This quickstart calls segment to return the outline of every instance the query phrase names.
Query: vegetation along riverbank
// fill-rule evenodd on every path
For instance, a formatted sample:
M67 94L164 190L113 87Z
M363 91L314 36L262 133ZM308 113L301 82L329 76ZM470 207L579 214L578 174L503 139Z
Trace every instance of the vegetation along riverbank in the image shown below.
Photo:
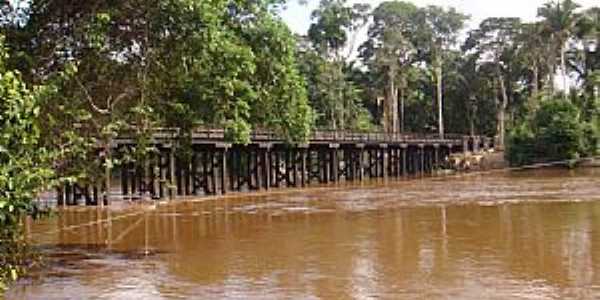
M315 129L345 132L434 135L440 139L448 134L495 137L497 150L504 150L511 165L588 157L597 154L600 138L600 7L581 7L572 0L550 1L538 8L538 21L528 22L515 18L494 17L483 20L477 28L467 28L469 16L455 9L439 6L420 6L404 1L385 1L372 8L369 1L322 0L312 14L310 29L303 35L293 34L280 16L287 0L170 0L74 1L0 1L0 291L20 276L36 261L27 253L21 225L23 217L40 215L33 201L41 190L55 189L67 183L102 184L102 175L109 174L113 167L143 160L157 151L150 141L152 132L158 128L177 129L178 156L191 159L192 131L198 127L222 129L228 143L244 145L250 141L253 130L268 130L289 143L304 144ZM114 156L112 150L114 140L126 131L137 145ZM364 31L369 33L364 41L359 38Z

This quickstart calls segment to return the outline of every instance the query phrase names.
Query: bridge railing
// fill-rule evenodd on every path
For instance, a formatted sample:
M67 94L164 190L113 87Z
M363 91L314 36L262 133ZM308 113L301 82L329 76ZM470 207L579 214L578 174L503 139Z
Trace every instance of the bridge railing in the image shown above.
M442 139L438 134L424 133L396 133L374 132L358 132L339 130L314 130L309 138L313 142L342 142L365 143L413 142L416 141L428 141L455 142L462 141L466 135L454 134L446 134ZM218 141L225 141L225 130L221 128L214 128L198 127L192 131L192 138L197 140ZM251 132L250 139L255 142L284 141L275 132L267 130L258 129ZM154 139L172 139L178 137L182 133L180 129L176 128L157 128L152 130L152 135ZM134 139L138 132L134 129L130 129L122 132L119 137L121 139Z
M438 140L442 141L455 140L462 140L463 136L462 135L454 134L444 136L444 138L440 138L438 134L416 133L396 133L374 132L368 132L360 133L362 132L339 131L322 131L314 131L310 139L313 141L329 141L352 142L392 142L415 141L423 140L424 141Z

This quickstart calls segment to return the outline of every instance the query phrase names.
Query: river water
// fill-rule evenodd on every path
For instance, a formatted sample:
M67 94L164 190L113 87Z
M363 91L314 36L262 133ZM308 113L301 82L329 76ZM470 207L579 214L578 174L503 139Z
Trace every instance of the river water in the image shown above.
M45 268L33 272L31 277L20 281L7 295L8 299L381 299L589 299L600 298L600 170L547 170L373 183L366 185L279 192L268 195L237 197L162 205L133 210L103 211L83 209L68 210L51 219L41 221L30 226L31 236L47 255Z

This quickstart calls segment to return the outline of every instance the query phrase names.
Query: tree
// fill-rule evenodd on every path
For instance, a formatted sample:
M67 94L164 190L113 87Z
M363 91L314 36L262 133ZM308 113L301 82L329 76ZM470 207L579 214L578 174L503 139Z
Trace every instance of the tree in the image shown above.
M543 61L550 60L548 57L547 44L543 37L542 33L543 28L541 23L523 23L517 37L515 37L517 44L517 54L523 65L527 67L531 73L530 84L530 106L531 110L537 106L537 101L540 95L540 83L543 70L546 70ZM553 80L547 80L545 83L546 87L552 88L554 84ZM552 73L551 69L547 73Z
M309 83L309 88L310 101L317 112L317 125L335 130L342 129L356 128L358 124L365 120L365 111L358 96L359 92L355 84L350 81L347 71L353 67L348 62L349 56L353 53L355 36L359 29L366 24L368 5L360 5L348 6L344 0L322 0L319 8L312 13L312 22L308 34L308 39L312 49L301 49L301 67ZM346 56L341 52L348 50Z
M511 66L515 64L516 38L518 36L521 25L519 18L490 18L485 20L480 24L479 28L470 32L469 37L465 43L464 50L474 50L478 54L481 61L493 67L494 75L495 85L502 100L497 102L497 134L500 148L504 147L505 134L506 128L506 115L507 109L510 103L510 72Z
M295 40L287 27L271 11L274 1L204 1L158 0L146 1L132 0L112 2L92 1L76 4L60 0L56 1L32 1L24 22L13 22L9 37L11 47L24 54L13 60L29 82L36 83L52 80L66 72L73 74L60 83L60 93L41 107L51 126L45 127L58 137L51 141L56 149L71 142L69 137L88 138L88 145L94 145L98 141L105 145L105 165L108 173L113 162L110 153L110 139L123 130L132 130L139 139L143 139L156 126L180 127L185 135L198 125L225 128L229 140L242 143L248 142L250 131L254 128L272 129L290 141L304 141L308 136L312 123L311 111L306 98L304 83L298 72L295 59ZM69 162L60 164L76 169L81 166ZM79 125L75 129L61 130L75 123Z
M357 31L367 23L368 19L367 11L369 10L369 5L363 4L357 4L349 7L346 0L321 0L320 4L317 10L313 11L311 17L313 21L308 31L308 37L312 43L315 50L328 59L340 62L347 60L354 50L354 42L356 38ZM345 55L341 54L344 49L348 50Z
M37 87L32 91L26 86L18 72L6 69L5 64L7 52L4 46L4 38L0 36L0 188L0 295L5 288L8 282L15 280L24 273L26 264L31 263L21 229L21 218L27 215L37 215L37 209L32 201L41 189L46 187L52 175L48 162L49 154L41 145L40 136L40 131L37 120L39 113L40 98L50 91L42 87Z
M447 52L456 42L461 29L464 27L465 22L469 17L461 13L457 12L454 8L446 9L436 6L429 6L421 10L419 18L419 27L417 39L417 43L421 56L426 57L432 67L436 85L438 130L440 137L444 137L443 102L443 65L444 57Z
M392 1L394 2L384 2L372 12L373 22L369 29L369 38L361 47L361 56L364 63L381 74L385 81L383 118L384 130L391 133L404 132L405 116L405 99L407 83L406 74L408 69L415 60L416 49L412 39L417 33L416 21L418 9L415 5L405 2ZM400 99L400 108L398 104Z
M591 150L596 151L595 147L587 146L590 142L586 136L586 125L581 118L581 112L574 104L567 102L554 99L542 103L540 108L535 114L533 119L518 126L510 133L509 144L507 156L512 165L523 165L543 161L558 162L580 158L588 154Z
M563 78L564 96L564 101L568 100L569 87L568 80L568 74L566 62L567 43L572 36L574 32L580 16L575 11L581 6L571 0L559 0L546 2L539 10L538 8L538 16L543 18L546 33L550 37L559 53L561 68L561 74Z

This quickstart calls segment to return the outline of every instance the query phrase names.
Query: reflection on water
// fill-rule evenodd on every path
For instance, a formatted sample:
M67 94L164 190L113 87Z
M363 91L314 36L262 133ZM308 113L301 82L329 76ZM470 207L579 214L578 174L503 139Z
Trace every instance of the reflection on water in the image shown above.
M48 266L17 285L8 295L9 299L79 299L83 297L95 299L453 299L591 299L600 297L600 253L600 178L600 170L565 171L548 170L520 173L389 183L382 185L326 190L311 190L285 195L237 198L162 206L142 212L115 212L83 210L65 212L57 218L33 225L32 235L48 254ZM106 219L111 221L79 227L75 226Z

